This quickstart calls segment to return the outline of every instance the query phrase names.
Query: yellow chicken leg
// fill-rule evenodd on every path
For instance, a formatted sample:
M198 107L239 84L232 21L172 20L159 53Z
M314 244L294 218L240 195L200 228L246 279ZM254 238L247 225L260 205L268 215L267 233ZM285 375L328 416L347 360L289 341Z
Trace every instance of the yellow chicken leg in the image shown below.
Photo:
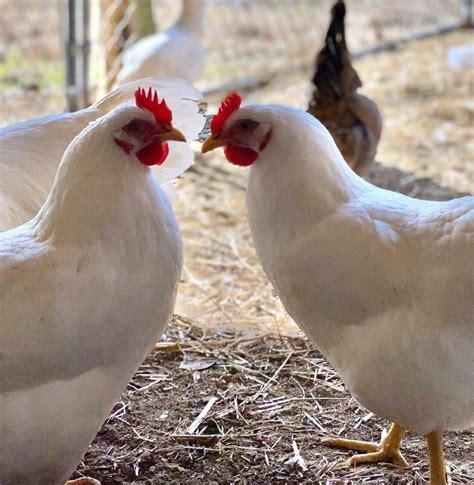
M442 441L442 432L438 431L433 431L427 435L428 448L430 463L430 485L446 485L447 483L445 474L445 470Z
M324 444L334 447L339 447L357 451L364 452L364 454L352 456L348 461L349 464L354 466L363 463L390 462L402 468L408 467L408 464L400 452L400 443L405 433L405 429L397 424L393 423L390 428L389 432L381 439L380 443L375 443L335 438L331 438L323 440Z
M98 480L88 477L83 477L78 479L72 480L66 482L65 485L101 485L101 484Z

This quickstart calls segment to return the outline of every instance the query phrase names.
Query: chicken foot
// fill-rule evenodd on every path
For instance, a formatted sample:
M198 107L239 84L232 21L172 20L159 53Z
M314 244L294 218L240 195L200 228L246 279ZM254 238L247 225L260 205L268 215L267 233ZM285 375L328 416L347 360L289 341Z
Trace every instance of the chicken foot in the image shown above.
M365 454L355 455L346 462L350 465L355 466L362 463L390 462L402 468L408 467L408 463L404 458L400 451L400 443L405 433L405 429L393 422L387 434L382 436L380 443L376 443L336 438L329 438L322 441L325 444L332 447L339 447L362 452Z

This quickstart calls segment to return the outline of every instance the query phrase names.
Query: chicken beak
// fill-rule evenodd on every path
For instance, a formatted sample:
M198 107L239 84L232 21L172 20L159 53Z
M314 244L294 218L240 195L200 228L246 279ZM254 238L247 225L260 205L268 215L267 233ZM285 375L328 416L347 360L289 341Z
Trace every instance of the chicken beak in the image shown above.
M219 147L225 146L227 144L226 140L220 138L220 135L210 135L205 141L202 146L201 153L205 153L213 150Z
M164 133L159 135L160 142L161 141L171 141L186 142L186 137L177 129L173 127L170 127L172 128L168 131Z

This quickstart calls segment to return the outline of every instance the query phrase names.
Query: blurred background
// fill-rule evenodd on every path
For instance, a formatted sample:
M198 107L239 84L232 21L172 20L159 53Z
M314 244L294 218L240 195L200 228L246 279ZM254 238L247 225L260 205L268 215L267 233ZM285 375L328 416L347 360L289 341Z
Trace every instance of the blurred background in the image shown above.
M99 98L116 83L117 74L123 67L123 52L140 38L170 28L188 5L199 7L190 13L202 19L201 43L207 55L205 69L195 83L205 92L209 113L214 113L225 94L235 88L245 95L246 101L283 103L306 109L311 96L315 57L323 45L333 1L327 0L0 0L0 126L46 114L81 108ZM472 22L471 0L347 0L346 40L363 85L361 92L374 100L383 114L384 126L375 165L366 177L377 185L425 199L446 199L474 192L474 155L473 44L472 29L462 27ZM217 150L203 160L199 154L193 170L185 174L181 182L182 203L176 208L187 246L186 278L180 293L179 313L204 325L228 324L272 329L281 324L295 330L272 292L256 261L248 230L241 192L245 185L244 172L223 162ZM467 47L469 56L456 58L456 50Z
M181 2L173 0L26 0L0 0L0 95L3 117L10 103L16 108L6 122L64 108L66 95L71 108L83 107L113 85L121 65L121 52L140 38L158 30L164 30L176 21L181 11ZM292 73L296 70L309 75L314 57L324 38L331 0L208 0L205 12L205 26L202 42L207 52L207 67L198 84L209 87L234 79L266 80L276 74ZM470 14L470 0L427 0L414 2L406 0L347 0L348 14L349 47L354 54L363 54L378 46L394 43L430 32L442 32L467 21Z
M43 115L86 107L115 86L119 72L127 67L124 53L140 39L170 28L182 14L183 6L197 4L202 24L201 44L208 57L203 71L194 83L204 92L209 115L215 113L223 97L231 90L241 91L245 102L275 102L306 109L311 98L315 58L325 42L332 0L0 0L0 127ZM356 69L363 83L360 92L375 101L383 116L383 129L376 160L365 178L377 185L418 198L441 200L474 193L474 54L471 0L347 0L346 39ZM291 377L303 369L308 383L321 374L322 359L312 351L284 310L258 263L248 227L245 206L245 171L226 162L219 149L203 157L196 152L196 164L179 179L179 203L175 208L185 244L185 263L176 310L180 317L170 326L168 340L187 342L213 362L229 359L229 370L238 361L241 370L250 367L275 376L294 354L285 371ZM155 386L145 397L132 388L118 407L79 468L80 473L109 477L103 483L130 483L140 475L180 478L182 483L209 481L208 448L193 449L171 442L169 437L201 404L202 397L220 393L221 376L201 379L198 371L181 363L181 353L154 354L136 380L155 379L149 369L168 375L166 387ZM312 481L333 478L382 483L382 476L367 468L344 470L331 469L342 455L314 445L315 428L307 428L300 383L288 385L283 378L276 391L295 405L285 417L288 428L282 431L279 420L270 431L275 459L265 471L264 457L258 455L252 472L246 454L261 443L254 437L255 420L228 434L226 444L233 451L214 476L231 484L245 474L254 484L263 476L285 480L287 458L293 456L290 437L297 436L301 446L302 428L308 431L303 451L306 458L319 463L321 453L329 457ZM356 429L377 439L384 423L365 411L345 412L357 407L333 371L323 370L327 374L317 393L329 385L337 400L327 406L337 420L321 419L328 432L334 429ZM450 435L445 443L454 483L474 483L474 461L467 459L472 445L472 433ZM423 440L414 438L408 452L413 482L428 478ZM166 457L162 462L143 459L144 435L153 436L153 445ZM269 333L278 338L244 352L236 343ZM232 461L234 446L246 459ZM254 408L251 416L267 416L262 409ZM136 429L121 418L126 410ZM232 392L227 405L234 407ZM157 427L151 434L150 421Z
M186 4L197 4L203 21L202 44L207 54L207 65L196 83L205 92L209 113L214 113L223 96L233 88L243 92L247 101L284 103L306 109L311 95L315 56L322 47L330 16L331 0L74 0L0 0L0 126L25 119L88 105L114 86L117 74L123 66L123 52L140 38L166 29L176 22ZM472 29L462 28L472 22L471 0L347 0L346 37L357 70L363 82L362 92L376 101L383 115L384 127L376 164L366 177L375 184L416 197L431 199L446 199L473 192L474 124ZM245 184L243 171L222 163L222 156L216 152L203 161L198 154L196 168L183 176L181 192L183 199L177 210L188 247L186 269L188 277L182 287L179 312L206 325L219 325L224 322L273 329L275 324L292 326L258 266L248 232L241 191ZM468 58L456 58L456 49L470 47ZM241 257L251 262L244 266L236 255L237 248ZM208 297L216 287L220 288L214 299ZM222 278L223 267L229 279Z

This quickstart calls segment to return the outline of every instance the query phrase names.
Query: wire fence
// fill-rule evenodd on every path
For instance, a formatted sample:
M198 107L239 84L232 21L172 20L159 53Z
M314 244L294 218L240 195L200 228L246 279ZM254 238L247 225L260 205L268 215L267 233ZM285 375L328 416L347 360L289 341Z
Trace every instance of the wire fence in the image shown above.
M334 2L330 0L257 0L259 1L216 2L209 17L209 31L220 41L212 43L210 35L207 39L207 47L209 54L209 77L218 77L214 66L219 66L220 70L226 72L258 75L266 71L284 71L306 66L312 63L316 52L321 46L328 25L330 8ZM367 48L383 42L394 41L416 31L423 31L458 21L458 0L435 0L414 2L405 0L347 0L347 34L351 50L355 51Z
M257 76L274 71L289 70L310 64L316 51L320 46L327 27L332 0L208 0L206 12L206 34L204 42L209 57L206 80L217 82L230 77L241 76ZM348 18L348 34L351 49L355 51L368 48L377 44L396 41L416 32L424 32L460 22L460 0L430 0L420 1L398 0L347 0ZM173 0L154 0L153 7L160 28L165 28L173 23L179 14L180 3ZM128 37L117 29L113 44L123 44L123 39ZM113 16L103 16L102 21L104 26L113 21ZM116 0L113 4L131 4L131 0ZM128 28L122 23L122 28Z
M1 15L0 20L0 94L6 87L34 85L35 79L46 73L38 82L40 87L54 85L51 78L65 82L65 58L82 51L87 56L89 101L112 84L121 65L121 54L137 37L133 22L137 0L9 0L0 0ZM333 0L207 0L205 34L203 42L208 54L207 68L201 84L218 84L235 78L260 77L275 73L309 68L321 44L328 24L329 13ZM347 0L347 36L351 51L356 52L386 43L393 43L412 35L460 23L462 9L470 14L470 0ZM71 5L76 4L76 18L78 3L89 5L87 50L83 39L67 49L63 47L68 36L68 18L71 14ZM164 29L175 22L180 12L181 2L174 0L152 0L152 10L159 29ZM74 92L74 79L69 79L69 93Z

